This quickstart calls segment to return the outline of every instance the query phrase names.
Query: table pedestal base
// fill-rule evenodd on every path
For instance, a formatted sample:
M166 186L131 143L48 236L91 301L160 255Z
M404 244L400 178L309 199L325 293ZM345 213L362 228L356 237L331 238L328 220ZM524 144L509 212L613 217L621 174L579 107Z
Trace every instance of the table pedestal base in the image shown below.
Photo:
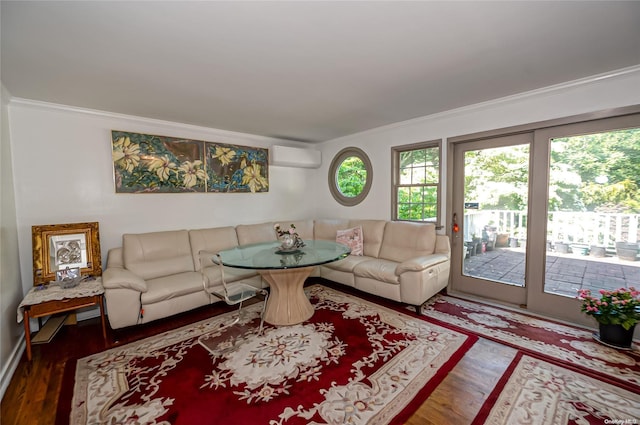
M305 280L313 271L314 267L306 267L302 268L269 270L261 270L259 273L270 285L271 290L266 307L264 320L268 323L277 326L298 324L307 320L312 317L314 313L314 309L305 294L303 288Z

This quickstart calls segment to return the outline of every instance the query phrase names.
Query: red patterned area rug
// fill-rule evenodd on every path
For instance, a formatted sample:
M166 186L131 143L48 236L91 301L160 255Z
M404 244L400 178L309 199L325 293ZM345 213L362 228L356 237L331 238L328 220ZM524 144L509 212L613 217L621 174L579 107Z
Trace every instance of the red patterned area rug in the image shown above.
M283 327L266 326L263 336L256 335L261 302L247 307L240 324L251 331L243 333L236 328L223 328L233 313L228 313L175 330L79 359L75 368L75 379L74 386L68 422L72 424L266 424L400 424L410 417L475 342L478 337L358 298L316 284L306 289L315 308L313 319L298 325Z
M556 425L637 424L640 419L640 397L637 393L586 375L576 371L519 352L509 368L471 425L540 424Z
M542 355L549 359L582 368L586 371L616 382L640 393L640 352L636 343L633 350L619 350L607 347L595 341L591 331L558 323L505 309L444 295L438 295L423 306L422 314L428 317L470 332L485 338L537 355Z

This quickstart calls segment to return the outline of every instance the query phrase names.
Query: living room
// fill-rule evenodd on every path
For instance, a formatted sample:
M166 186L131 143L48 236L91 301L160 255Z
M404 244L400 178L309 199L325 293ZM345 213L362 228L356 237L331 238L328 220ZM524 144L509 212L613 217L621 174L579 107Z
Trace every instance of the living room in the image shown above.
M531 80L531 84L514 84L514 88L529 87L515 92L490 77L482 81L500 95L460 105L472 87L443 92L433 91L433 99L447 97L449 108L389 120L356 129L304 130L309 115L286 132L288 116L280 120L280 127L260 126L260 109L273 120L268 104L253 103L249 96L235 103L207 111L207 99L200 99L197 86L184 88L183 104L199 104L202 110L197 119L171 113L174 93L188 83L189 73L162 83L175 85L161 106L156 97L142 109L115 109L90 103L90 99L115 88L137 98L144 98L148 69L122 76L94 75L102 85L87 91L81 69L72 60L67 62L76 85L61 88L68 92L77 92L77 103L50 99L45 88L39 97L14 81L16 72L30 74L26 63L11 69L11 61L20 55L5 56L5 45L12 36L24 35L24 31L6 34L7 11L25 13L18 5L3 1L0 7L2 15L2 149L0 159L2 171L2 244L0 268L2 305L1 334L2 394L6 389L24 351L24 330L14 318L18 304L33 285L31 225L99 221L103 267L108 250L122 245L122 234L182 229L193 229L286 220L333 218L390 220L392 208L391 148L434 140L442 140L442 203L438 224L450 224L450 190L451 170L447 169L447 140L464 135L640 105L640 59L637 38L623 52L627 60L586 68L589 56L600 57L606 52L583 49L585 71L573 69L572 77L542 79L552 82L539 85L526 69L539 59L520 63L520 80ZM259 193L120 194L115 192L111 140L111 130L124 131L271 149L276 145L320 152L321 164L316 168L269 165L269 192ZM334 200L326 182L331 161L340 150L351 145L364 150L372 162L373 180L368 196L357 206L345 207ZM82 34L64 35L70 43L41 53L44 58L57 52L61 57L93 46L79 46ZM394 103L397 90L389 83L376 99L360 98L362 104L383 102L390 97L387 109L402 108ZM51 93L59 90L64 79L60 62L51 63ZM334 114L329 103L317 112L317 121L329 127ZM180 52L179 62L189 50L188 46L166 46L167 63ZM284 102L276 97L274 104L289 103L287 111L294 123L296 109L303 108L287 96ZM609 22L607 27L623 27L638 33L638 14L626 13L636 26ZM197 123L216 122L215 115L230 116L228 126ZM261 57L273 62L261 72L276 72L278 58ZM38 19L21 25L47 25L47 12ZM135 80L142 94L124 83L121 77ZM247 92L253 84L251 73L240 84ZM26 42L46 45L46 30L38 40L20 39ZM350 116L360 124L367 122L354 110ZM458 67L475 68L472 57ZM157 84L150 89L162 93L166 87ZM244 117L252 117L256 123L242 123ZM367 74L349 80L352 85ZM95 57L105 54L96 46ZM42 74L37 74L38 84L43 84ZM284 26L288 19L274 21ZM113 20L102 24L118 26ZM570 60L563 66L572 70ZM498 54L496 59L511 60ZM447 226L439 232L449 234ZM420 51L420 46L406 50ZM332 90L327 96L338 96Z

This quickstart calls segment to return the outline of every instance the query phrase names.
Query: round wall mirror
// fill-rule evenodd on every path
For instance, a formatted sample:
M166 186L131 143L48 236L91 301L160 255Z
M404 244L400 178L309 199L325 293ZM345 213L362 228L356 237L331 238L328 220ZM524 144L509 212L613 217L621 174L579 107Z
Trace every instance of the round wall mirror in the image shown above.
M363 150L355 147L348 147L337 153L330 166L328 178L329 187L334 199L344 206L351 206L359 204L367 195L371 186L373 172L370 160Z

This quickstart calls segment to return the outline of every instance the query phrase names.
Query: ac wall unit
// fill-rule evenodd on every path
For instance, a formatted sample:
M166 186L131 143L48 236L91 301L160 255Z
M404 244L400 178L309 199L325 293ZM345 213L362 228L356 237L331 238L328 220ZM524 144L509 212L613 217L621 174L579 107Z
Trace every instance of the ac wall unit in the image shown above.
M318 168L321 164L321 153L319 150L273 145L270 150L271 156L271 165L276 166L308 168Z

